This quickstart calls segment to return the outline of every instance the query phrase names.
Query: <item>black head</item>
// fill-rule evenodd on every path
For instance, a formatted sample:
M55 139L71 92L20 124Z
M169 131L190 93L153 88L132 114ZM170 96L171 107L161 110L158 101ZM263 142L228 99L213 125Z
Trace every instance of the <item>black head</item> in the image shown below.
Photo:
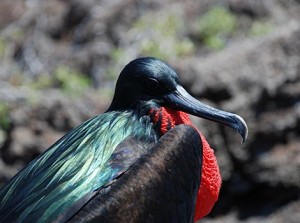
M180 85L178 76L172 68L160 60L152 57L146 57L144 58L139 58L132 61L123 69L117 81L115 93L112 103L110 106L109 111L114 110L125 110L133 108L138 103L145 101L152 101L161 106L169 107L178 110L186 112L193 115L221 123L233 128L237 130L242 136L244 141L247 137L248 132L246 123L240 116L213 108L200 102L194 98Z
M179 81L178 76L174 70L169 66L165 63L158 59L151 57L145 57L136 59L127 64L121 72L117 82L116 87L114 98L109 110L122 109L127 109L129 108L138 101L161 100L161 96L175 90L177 85Z

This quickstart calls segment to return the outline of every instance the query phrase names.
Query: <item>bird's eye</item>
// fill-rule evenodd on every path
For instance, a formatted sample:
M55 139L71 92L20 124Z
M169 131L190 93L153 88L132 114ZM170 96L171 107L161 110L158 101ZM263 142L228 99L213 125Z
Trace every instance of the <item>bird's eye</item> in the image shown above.
M157 89L159 86L159 84L157 80L153 78L148 78L145 82L145 83L148 89L149 88L151 90Z

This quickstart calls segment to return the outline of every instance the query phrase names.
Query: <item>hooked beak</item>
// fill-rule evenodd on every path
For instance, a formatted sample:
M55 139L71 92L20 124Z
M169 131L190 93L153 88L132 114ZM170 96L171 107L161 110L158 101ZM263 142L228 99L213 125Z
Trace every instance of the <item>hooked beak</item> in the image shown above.
M243 118L235 114L223 111L209 106L205 104L200 102L193 97L181 86L177 84L176 90L163 96L163 100L168 106L177 110L180 110L195 116L200 117L226 125L238 131L242 138L242 144L247 138L248 134L248 130L247 125Z

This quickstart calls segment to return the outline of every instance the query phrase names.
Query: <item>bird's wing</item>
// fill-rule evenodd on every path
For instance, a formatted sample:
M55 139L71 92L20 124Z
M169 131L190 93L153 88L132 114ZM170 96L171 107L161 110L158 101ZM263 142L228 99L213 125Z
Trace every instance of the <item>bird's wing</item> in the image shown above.
M94 193L93 196L86 204L69 222L95 222L110 223L141 222L145 223L149 222L193 222L193 218L197 194L200 183L202 162L202 143L199 134L194 128L184 125L180 125L170 130L154 146L123 174L119 176L117 181L113 182L109 187L105 187Z
M127 169L130 164L130 159L134 160L136 155L132 154L133 150L127 149L123 146L129 140L135 138L142 142L149 142L154 140L151 125L145 126L141 125L141 121L133 118L127 113L110 112L89 120L71 131L67 134L21 171L6 185L0 191L0 216L1 222L51 222L56 219L59 215L67 210L76 202L92 192L107 184ZM113 161L121 158L127 153L128 162L123 162L123 165ZM123 153L118 158L118 151L125 148Z
M93 191L91 191L85 195L68 208L67 210L59 215L55 221L56 222L65 222L69 220L73 216L84 206L92 200L101 190L105 190L111 186L116 181L142 156L146 154L147 149L151 147L155 142L151 142L141 139L136 138L138 137L133 137L124 140L118 145L107 162L109 166L119 171L114 174L115 177L111 179L108 183Z

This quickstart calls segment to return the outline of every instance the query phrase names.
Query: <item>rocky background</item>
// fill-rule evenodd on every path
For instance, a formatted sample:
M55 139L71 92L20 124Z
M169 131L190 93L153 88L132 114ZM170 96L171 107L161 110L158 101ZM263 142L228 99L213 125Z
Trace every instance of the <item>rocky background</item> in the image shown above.
M239 136L230 129L205 120L194 119L216 152L223 178L223 184L220 199L210 215L200 222L206 223L217 222L245 222L296 223L300 221L300 0L294 0L207 0L167 1L109 0L102 1L90 0L83 1L75 0L1 0L0 5L0 186L4 183L27 163L47 148L67 131L89 118L105 111L111 99L116 79L123 66L134 58L141 56L155 56L165 60L178 71L184 86L200 100L222 109L237 113L246 119L249 127L249 138L245 144L241 145Z

